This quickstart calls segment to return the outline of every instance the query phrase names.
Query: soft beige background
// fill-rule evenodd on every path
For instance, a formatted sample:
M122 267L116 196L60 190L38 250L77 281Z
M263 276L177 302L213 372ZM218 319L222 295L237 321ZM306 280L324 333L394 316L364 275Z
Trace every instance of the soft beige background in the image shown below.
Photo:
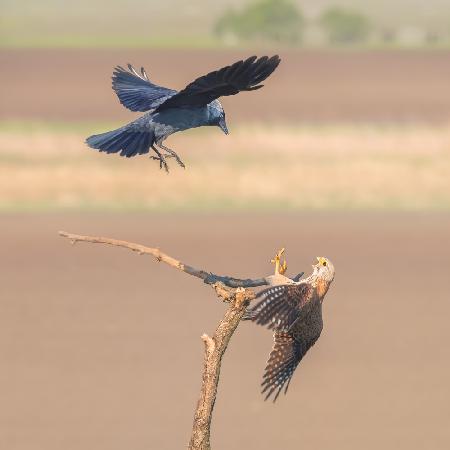
M171 2L146 1L144 6L118 14L124 3L101 0L66 3L59 0L39 2L9 2L4 34L0 34L0 384L0 450L169 450L187 447L200 381L203 331L211 334L224 309L209 287L152 259L119 249L80 244L74 247L56 235L58 230L110 236L156 246L195 266L238 277L262 276L272 271L269 260L280 247L286 247L290 275L309 268L316 256L327 256L336 264L336 279L324 303L324 333L296 372L288 394L274 405L263 401L258 389L272 339L268 331L246 323L239 327L225 356L212 430L214 450L414 450L450 448L449 266L450 262L450 55L448 48L344 49L206 49L208 42L173 38L171 31L208 33L221 7L242 0L215 2L214 15L203 0L176 9ZM146 157L129 160L91 151L84 144L85 136L112 128L137 117L119 104L109 84L114 65L130 63L145 67L152 81L178 89L197 76L247 56L280 53L283 63L260 91L223 99L231 135L226 137L217 129L187 131L166 141L187 163L186 171L172 165L169 177ZM418 0L364 2L353 0L344 2L402 28L416 21L434 31L447 19L445 0L420 5ZM3 38L14 35L15 45L49 48L8 48ZM152 48L128 49L130 43L150 44ZM165 26L174 9L179 13L169 28ZM63 48L78 43L83 49Z
M126 250L79 244L74 247L55 234L59 228L82 233L103 234L157 246L186 262L222 274L244 277L263 275L272 270L269 259L280 245L286 246L290 274L309 269L315 255L326 255L336 264L336 279L324 303L324 334L296 371L289 393L275 404L263 403L258 387L271 344L270 332L246 323L240 326L224 359L213 427L213 442L215 449L409 449L447 449L450 441L449 418L450 378L448 269L450 265L449 215L320 213L314 214L231 216L189 215L185 216L115 215L9 215L2 217L2 245L0 297L0 447L10 450L161 449L183 448L187 443L199 387L203 332L211 332L226 306L218 302L210 288L191 277Z

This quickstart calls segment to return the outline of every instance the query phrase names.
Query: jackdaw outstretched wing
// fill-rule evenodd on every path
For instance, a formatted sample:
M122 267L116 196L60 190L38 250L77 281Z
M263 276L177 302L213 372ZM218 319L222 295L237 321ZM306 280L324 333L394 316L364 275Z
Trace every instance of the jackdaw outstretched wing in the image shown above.
M160 111L171 108L186 107L197 107L204 106L216 99L222 96L234 95L242 91L252 91L260 88L264 85L259 84L269 76L276 69L280 62L280 56L276 55L272 57L264 56L259 59L255 56L242 60L198 78L183 89L160 104L155 111Z
M132 111L140 111L142 112L154 109L170 97L177 93L177 91L156 85L150 82L144 68L141 68L140 74L131 64L128 64L129 71L120 66L116 67L113 73L112 80L112 88L116 93L122 105Z

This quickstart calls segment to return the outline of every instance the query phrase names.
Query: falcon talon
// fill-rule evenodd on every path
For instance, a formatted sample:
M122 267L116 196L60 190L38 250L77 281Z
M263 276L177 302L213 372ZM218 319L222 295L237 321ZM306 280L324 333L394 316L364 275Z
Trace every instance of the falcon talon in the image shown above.
M285 251L285 248L283 248L279 250L275 256L270 262L275 264L275 272L274 270L275 275L281 274L282 275L286 272L287 268L287 263L285 258L282 264L280 264L281 258Z

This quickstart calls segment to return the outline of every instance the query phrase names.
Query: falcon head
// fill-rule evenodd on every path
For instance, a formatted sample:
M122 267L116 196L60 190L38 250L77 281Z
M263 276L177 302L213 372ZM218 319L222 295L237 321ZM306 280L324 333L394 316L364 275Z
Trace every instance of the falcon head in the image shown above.
M335 273L334 267L330 260L324 257L317 257L317 264L313 265L313 274L321 278L327 282L330 283L333 281Z

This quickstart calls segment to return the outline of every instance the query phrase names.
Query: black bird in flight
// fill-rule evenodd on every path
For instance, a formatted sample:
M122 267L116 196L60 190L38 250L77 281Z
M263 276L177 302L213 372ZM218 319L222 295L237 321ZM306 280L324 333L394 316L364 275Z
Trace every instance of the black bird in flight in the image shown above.
M108 153L118 153L122 156L129 157L148 153L152 149L157 155L150 157L159 161L160 167L168 171L166 159L173 157L181 167L185 167L178 155L171 149L163 145L164 140L173 133L201 126L219 126L224 133L228 134L223 107L217 99L222 96L234 95L242 91L253 91L262 87L261 82L271 75L280 63L279 55L270 57L264 56L259 58L253 56L200 77L189 84L182 90L178 91L159 86L150 82L145 70L141 68L140 73L129 63L129 71L117 65L112 77L112 86L122 105L132 111L147 112L143 116L130 123L115 130L88 137L86 141L91 148Z

